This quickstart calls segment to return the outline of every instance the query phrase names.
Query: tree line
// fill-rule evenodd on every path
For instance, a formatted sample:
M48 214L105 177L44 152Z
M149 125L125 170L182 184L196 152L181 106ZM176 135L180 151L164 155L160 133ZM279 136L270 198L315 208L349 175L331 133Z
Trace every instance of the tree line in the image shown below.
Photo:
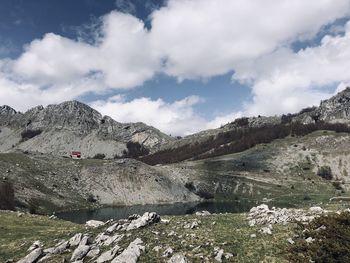
M350 133L350 127L344 124L335 124L320 122L309 124L302 124L298 122L293 123L285 123L270 125L259 127L241 127L228 131L219 133L217 136L211 136L206 140L202 142L195 142L191 144L187 144L176 148L162 150L153 154L140 157L138 159L150 165L161 164L167 164L179 162L186 160L195 160L235 153L243 151L262 143L269 143L276 139L281 139L290 136L304 136L315 131L321 130L325 130Z

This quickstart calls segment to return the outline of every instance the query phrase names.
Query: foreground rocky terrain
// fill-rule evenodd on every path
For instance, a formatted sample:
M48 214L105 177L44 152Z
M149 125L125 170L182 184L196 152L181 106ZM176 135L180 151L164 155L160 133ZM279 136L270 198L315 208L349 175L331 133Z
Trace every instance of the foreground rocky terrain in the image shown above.
M333 217L334 211L345 218L350 218L348 205L327 206L327 210L317 206L303 209L282 209L270 208L266 205L255 207L247 214L213 214L203 211L190 216L183 216L161 217L155 213L146 213L142 216L133 215L128 218L116 221L110 220L106 222L96 221L88 221L85 226L73 224L50 217L46 217L12 212L0 212L0 221L3 226L0 230L1 251L0 260L4 262L13 262L17 260L22 263L43 262L60 262L64 259L68 262L295 262L290 251L304 245L306 250L313 249L312 244L318 241L309 235L304 235L298 232L297 227L300 223L307 228L310 223L322 218ZM323 221L324 225L316 232L320 233L328 227L328 222ZM313 253L304 253L305 260L311 260ZM338 255L338 259L347 255L345 251Z

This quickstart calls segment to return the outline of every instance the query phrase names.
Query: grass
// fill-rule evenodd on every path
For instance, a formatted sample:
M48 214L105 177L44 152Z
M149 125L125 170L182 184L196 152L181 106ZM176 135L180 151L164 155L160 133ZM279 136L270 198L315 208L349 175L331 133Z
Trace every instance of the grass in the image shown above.
M214 250L215 246L224 249L224 253L231 253L235 256L228 260L224 258L224 262L286 262L283 252L287 246L287 238L291 236L292 226L275 226L271 236L258 233L259 227L249 227L244 215L240 214L219 214L204 217L192 215L188 216L178 216L164 217L170 220L170 224L157 224L141 229L131 231L131 236L123 238L119 245L124 248L137 237L141 238L146 246L146 250L141 256L138 262L164 262L162 255L166 247L171 247L175 253L179 252L184 253L191 262L204 262L206 258L211 263L215 257ZM27 254L26 249L36 240L42 241L46 248L55 244L61 239L67 239L75 233L85 231L83 226L59 220L51 220L47 217L26 215L18 218L16 213L9 213L1 212L0 217L0 262L4 262L10 258L17 260ZM195 220L200 220L199 228L194 229L183 229L185 224L193 222ZM52 262L61 262L64 257L69 259L69 253L52 259ZM158 253L151 249L160 244L162 248ZM251 238L250 234L256 234L257 238ZM94 230L95 235L103 229ZM169 236L170 231L177 233ZM200 245L196 252L192 250Z
M75 233L84 230L83 226L60 220L52 220L44 216L35 216L26 214L20 217L16 213L4 212L0 212L0 262L5 262L9 259L13 259L17 260L27 254L26 251L34 241L39 240L44 243L45 247L49 247L57 243L61 239L66 239Z

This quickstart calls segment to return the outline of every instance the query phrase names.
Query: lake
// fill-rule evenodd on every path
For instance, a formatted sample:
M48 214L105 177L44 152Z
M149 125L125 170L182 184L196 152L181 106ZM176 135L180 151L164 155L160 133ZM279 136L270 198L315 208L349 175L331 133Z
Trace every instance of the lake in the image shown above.
M192 214L198 211L208 210L211 213L240 213L249 211L252 207L257 205L257 202L245 201L233 201L229 202L212 202L190 203L160 204L162 205L139 205L119 207L106 207L93 210L80 210L57 213L56 216L61 219L77 223L82 224L89 220L97 220L106 221L110 219L122 219L134 214L142 214L146 212L155 212L161 215L181 215Z

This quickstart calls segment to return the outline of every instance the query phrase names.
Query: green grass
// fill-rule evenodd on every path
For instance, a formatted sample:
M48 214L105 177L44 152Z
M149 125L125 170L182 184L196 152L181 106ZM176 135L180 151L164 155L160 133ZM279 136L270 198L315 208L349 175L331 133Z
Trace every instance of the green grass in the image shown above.
M24 215L18 218L17 213L0 212L0 262L5 262L9 259L13 259L17 260L26 255L26 251L34 241L39 240L44 243L46 248L56 244L61 239L66 239L75 233L84 230L83 226L60 220L52 220L47 217L43 216Z

